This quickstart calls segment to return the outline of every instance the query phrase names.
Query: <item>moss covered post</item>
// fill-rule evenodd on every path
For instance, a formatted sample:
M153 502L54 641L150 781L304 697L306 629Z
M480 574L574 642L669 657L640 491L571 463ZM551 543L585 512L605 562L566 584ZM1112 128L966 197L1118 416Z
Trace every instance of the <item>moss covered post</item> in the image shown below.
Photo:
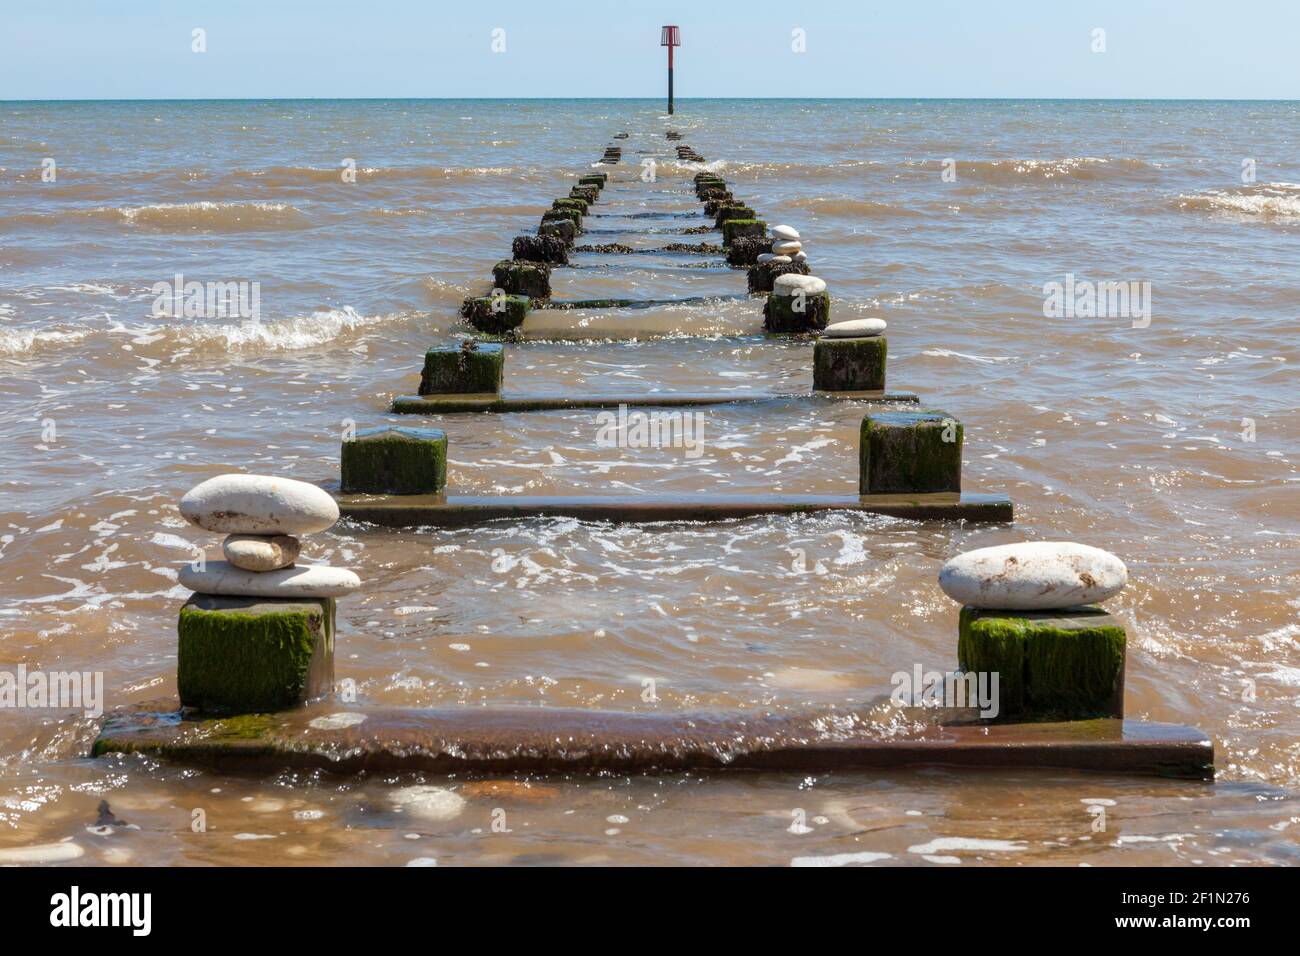
M282 710L330 693L334 678L335 600L223 596L195 593L179 612L177 682L182 706L216 714L243 714Z
M522 325L531 308L531 300L525 295L506 295L503 290L497 289L491 295L468 298L461 306L460 313L476 331L494 335L503 335L514 331Z
M867 414L862 421L860 437L860 494L890 494L960 492L962 449L964 433L962 424L947 413L937 410L893 411Z
M964 672L999 674L999 716L1023 720L1067 720L1123 716L1126 640L1126 629L1100 606L1090 606L1044 611L1009 611L981 609L966 605L960 615L958 651L959 665Z
M502 345L495 343L482 343L466 340L459 346L436 347L427 350L418 395L455 394L498 394L503 380L504 352Z
M815 293L788 295L775 292L769 293L763 310L765 330L770 333L803 333L825 329L829 322L831 305L830 294L824 291Z
M512 260L500 260L493 268L494 285L509 295L521 295L533 300L544 300L549 298L551 294L550 284L551 268L547 262Z
M872 391L885 389L886 374L887 342L883 335L854 338L821 337L814 343L813 362L814 389L824 391Z
M341 492L348 493L388 494L395 495L436 494L444 490L446 483L447 453L447 436L442 430L391 426L381 426L359 431L350 439L343 441L341 451Z

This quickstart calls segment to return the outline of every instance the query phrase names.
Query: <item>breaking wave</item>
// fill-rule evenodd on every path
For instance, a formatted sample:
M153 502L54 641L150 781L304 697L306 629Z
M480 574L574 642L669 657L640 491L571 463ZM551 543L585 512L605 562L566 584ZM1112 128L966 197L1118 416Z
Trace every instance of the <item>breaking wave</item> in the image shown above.
M309 220L298 208L285 203L257 202L224 202L199 201L183 203L163 203L140 206L107 206L66 210L47 214L27 214L8 218L11 224L46 224L63 220L82 221L88 219L110 223L121 223L164 230L195 230L236 231L303 228L309 225Z
M1154 179L1163 167L1159 164L1129 157L1109 158L1084 156L1049 159L956 160L955 169L958 182L971 181L993 185L1057 181L1093 181ZM943 164L941 160L925 160L906 163L910 166L941 171Z
M173 360L187 354L253 354L296 351L347 343L367 329L417 320L414 312L383 315L363 315L350 306L336 309L321 309L307 315L255 322L202 323L129 326L115 322L106 327L73 330L65 329L41 330L0 329L0 356L16 358L26 355L74 348L83 352L97 343L116 348L127 342L136 356L164 360Z
M706 164L711 171L725 172L732 177L745 177L758 179L787 178L811 182L855 181L859 179L865 170L884 168L884 164L869 160L854 160L832 164L813 164L770 162L730 162L722 161Z
M405 166L357 167L355 171L357 182L389 180L435 181L515 176L518 171L511 167L447 167L423 166ZM304 166L276 166L258 170L240 170L232 172L231 177L238 179L249 178L265 184L286 186L310 182L331 183L342 183L343 167L327 168Z
M1178 195L1173 201L1175 208L1188 211L1233 214L1245 217L1272 220L1288 220L1300 217L1300 184L1282 183L1268 183L1221 190L1209 190L1192 195Z
M59 330L0 329L0 356L13 357L41 352L81 343L89 333L85 331Z

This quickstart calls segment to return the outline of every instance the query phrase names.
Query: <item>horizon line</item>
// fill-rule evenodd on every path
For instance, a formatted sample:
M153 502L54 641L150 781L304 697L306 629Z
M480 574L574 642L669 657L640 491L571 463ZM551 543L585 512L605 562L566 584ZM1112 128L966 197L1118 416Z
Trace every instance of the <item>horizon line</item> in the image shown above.
M612 101L642 101L663 102L663 96L392 96L225 96L201 97L85 97L0 99L0 103L89 103L247 102L338 101L357 102L408 101L442 102L465 101L505 102L561 100ZM1162 97L1140 96L1089 97L999 96L824 96L777 97L761 96L674 96L675 102L736 100L783 101L851 100L892 102L943 101L1000 102L1173 102L1300 103L1300 98L1284 97Z

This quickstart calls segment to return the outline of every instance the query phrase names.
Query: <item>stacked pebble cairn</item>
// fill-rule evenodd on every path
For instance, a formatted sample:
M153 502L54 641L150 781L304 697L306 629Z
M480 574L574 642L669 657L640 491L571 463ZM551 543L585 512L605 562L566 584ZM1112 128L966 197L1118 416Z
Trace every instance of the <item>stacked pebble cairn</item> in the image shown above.
M800 233L790 225L782 224L773 227L771 240L763 248L755 247L747 251L752 263L747 276L750 293L775 292L777 278L788 275L811 276L811 271ZM768 331L792 331L769 326ZM806 330L798 322L800 331Z
M300 536L329 529L340 515L332 496L310 483L276 477L226 474L201 482L180 500L181 515L193 525L225 536L222 548L226 560L197 560L179 570L179 584L196 592L181 610L178 628L178 687L182 705L213 713L246 713L279 710L328 693L332 687L335 599L360 588L360 579L349 570L321 565L296 566L301 547Z
M479 332L495 335L510 335L520 328L532 307L549 299L551 294L550 280L552 267L569 265L568 256L582 230L582 222L591 205L595 203L608 178L607 173L589 173L581 176L568 195L554 201L551 208L544 213L536 235L516 236L512 243L512 259L499 261L493 268L493 294L466 298L459 313Z
M799 232L788 224L773 226L770 250L757 253L750 271L749 283L751 291L769 291L764 310L764 328L771 333L801 333L826 329L830 313L830 299L825 281L811 274Z
M1126 634L1124 626L1097 604L1119 593L1127 585L1127 570L1121 559L1104 550L1072 542L1025 542L965 552L946 562L939 574L940 588L961 606L958 655L963 672L999 674L1000 717L1024 720L1063 720L1123 716Z

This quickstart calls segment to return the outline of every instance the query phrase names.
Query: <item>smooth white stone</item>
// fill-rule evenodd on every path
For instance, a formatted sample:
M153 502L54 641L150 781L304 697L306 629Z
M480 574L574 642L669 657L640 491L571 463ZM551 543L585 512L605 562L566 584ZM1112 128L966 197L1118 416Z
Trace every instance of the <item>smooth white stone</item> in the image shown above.
M885 331L887 324L884 320L877 318L866 318L862 319L849 320L828 325L823 332L824 336L834 338L853 338L877 336Z
M774 281L774 292L779 295L793 295L800 290L806 295L812 295L825 292L827 287L825 281L815 276L808 276L797 274L787 274L776 277Z
M225 561L208 561L204 570L197 570L189 563L178 572L178 581L183 586L200 593L220 595L286 598L322 598L342 596L358 589L361 583L357 575L349 570L322 565L305 565L266 572L245 571Z
M466 800L455 792L446 788L430 785L414 785L397 790L388 795L393 806L423 820L439 822L453 819L460 815L466 804Z
M802 247L798 240L775 242L772 247L772 252L776 255L792 255L800 251Z
M773 255L771 259L768 260L769 263L774 265L789 264L792 260L790 256L782 255Z
M771 231L774 238L784 241L796 241L800 239L800 233L789 225L782 224L773 227Z
M300 542L298 538L287 535L256 535L238 534L228 536L223 542L222 548L225 559L240 569L258 572L267 572L291 566L300 554Z
M41 864L65 862L77 859L84 855L84 848L73 842L64 842L13 847L0 849L0 864Z
M309 723L310 728L320 730L339 730L358 725L366 720L366 715L354 712L339 712L312 719Z
M774 259L774 255L771 253L761 253L756 258L756 262L761 263L768 262Z
M808 257L806 253L799 251L793 255L792 259L795 261L806 261Z
M227 474L208 479L189 491L180 501L180 513L191 523L210 531L229 534L302 535L327 529L339 519L338 506L327 492L307 482L268 476Z
M1015 544L979 549L956 556L944 564L939 575L940 588L953 600L980 608L1016 610L1052 610L1103 601L1121 591L1127 583L1127 568L1117 556L1098 548L1071 542L1023 542Z

